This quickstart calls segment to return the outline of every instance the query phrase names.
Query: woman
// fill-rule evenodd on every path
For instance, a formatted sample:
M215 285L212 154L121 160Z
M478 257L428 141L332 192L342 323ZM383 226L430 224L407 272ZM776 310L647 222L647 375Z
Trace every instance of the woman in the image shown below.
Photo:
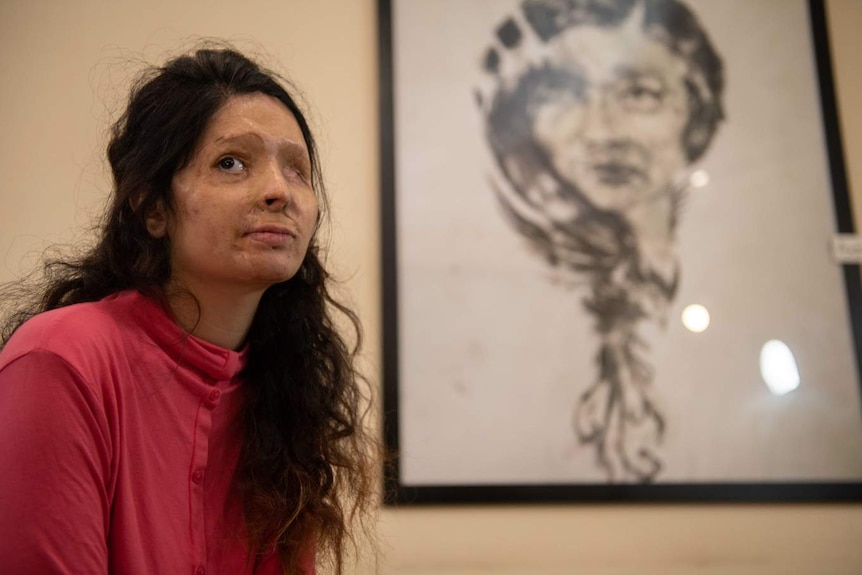
M315 235L326 200L314 140L298 105L274 76L231 49L200 49L147 74L133 86L126 113L114 124L108 154L115 186L98 243L80 260L50 262L34 298L5 323L0 369L0 571L8 573L115 573L120 574L313 573L317 562L330 562L337 573L343 572L346 543L352 541L350 524L370 510L371 483L370 439L363 431L360 409L364 399L350 349L334 327L333 310L346 316L359 333L356 315L331 299ZM6 298L28 289L18 286L2 294Z

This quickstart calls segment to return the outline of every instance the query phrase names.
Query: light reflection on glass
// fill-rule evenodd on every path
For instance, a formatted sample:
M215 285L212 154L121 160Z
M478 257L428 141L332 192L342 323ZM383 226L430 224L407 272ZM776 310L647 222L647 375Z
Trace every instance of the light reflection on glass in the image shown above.
M693 304L686 307L682 313L682 323L687 329L695 333L700 333L704 331L709 327L710 321L710 315L708 311L703 305L697 304Z
M710 180L709 175L706 171L702 170L697 170L690 175L689 180L691 186L695 188L700 188L704 187L708 184Z
M800 383L800 376L795 358L789 347L783 342L779 340L770 340L763 346L760 356L760 367L762 376L766 384L772 393L776 395L784 395L796 389Z

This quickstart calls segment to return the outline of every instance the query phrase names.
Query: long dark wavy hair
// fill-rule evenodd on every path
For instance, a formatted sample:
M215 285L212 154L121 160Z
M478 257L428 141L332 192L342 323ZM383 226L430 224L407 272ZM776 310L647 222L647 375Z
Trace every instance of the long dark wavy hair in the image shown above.
M250 554L279 551L286 573L296 573L300 555L313 545L320 561L330 563L336 573L343 573L347 553L357 542L353 526L365 527L374 501L376 442L363 425L368 406L365 381L353 363L362 339L357 315L333 298L315 233L299 271L291 280L271 286L263 295L247 337L249 362L241 375L250 394L242 416L244 442L234 484L244 504ZM48 259L36 283L18 284L18 298L2 326L0 349L22 323L37 313L77 303L96 301L121 290L136 289L165 304L164 287L171 276L168 238L154 238L147 232L146 214L158 204L173 206L171 184L174 174L189 161L210 118L234 95L261 93L279 100L293 114L302 132L310 156L313 186L324 215L327 205L318 152L306 118L280 78L228 46L206 46L143 73L133 85L125 112L113 125L107 155L113 175L113 190L96 245L81 257ZM353 345L336 330L336 317L340 315L356 330Z

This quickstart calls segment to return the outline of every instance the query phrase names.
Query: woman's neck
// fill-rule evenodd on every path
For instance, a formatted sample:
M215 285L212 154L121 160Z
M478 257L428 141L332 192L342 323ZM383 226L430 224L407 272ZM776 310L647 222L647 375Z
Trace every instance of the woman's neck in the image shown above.
M243 346L264 290L256 291L241 290L208 286L204 289L198 286L189 286L184 282L170 281L165 291L167 299L175 320L181 327L198 338L226 349L238 350Z

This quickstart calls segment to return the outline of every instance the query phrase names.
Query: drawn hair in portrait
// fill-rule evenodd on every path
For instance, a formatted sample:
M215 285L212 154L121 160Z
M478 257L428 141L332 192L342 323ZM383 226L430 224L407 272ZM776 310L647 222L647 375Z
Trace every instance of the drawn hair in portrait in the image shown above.
M482 57L480 86L475 97L485 123L485 138L493 159L491 187L509 224L551 266L568 278L567 286L582 299L598 340L595 379L580 394L571 420L579 443L595 450L596 461L610 481L655 481L663 468L661 446L668 423L658 401L662 391L650 360L650 347L640 332L647 322L663 325L683 274L675 250L675 232L692 180L692 166L706 153L723 118L724 73L722 60L693 12L678 0L524 0L517 11L496 27L493 44Z

